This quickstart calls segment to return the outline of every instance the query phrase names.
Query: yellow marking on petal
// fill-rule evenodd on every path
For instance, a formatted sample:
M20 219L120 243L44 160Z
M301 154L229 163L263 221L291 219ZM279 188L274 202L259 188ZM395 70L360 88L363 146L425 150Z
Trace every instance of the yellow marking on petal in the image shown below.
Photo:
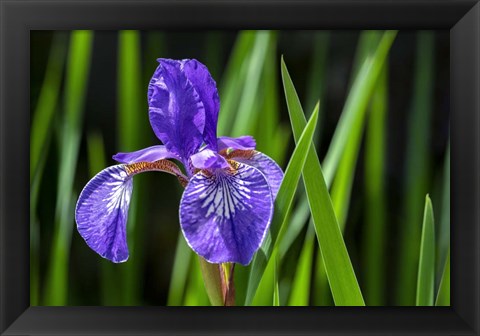
M232 171L237 171L239 169L240 165L237 161L232 160L228 159L227 162L228 162L230 166Z
M250 159L255 153L256 151L252 149L253 150L240 150L236 149L238 150L228 151L226 152L224 156L227 160L238 158Z
M160 160L152 162L139 162L125 165L125 170L129 176L143 172L148 171L161 171L169 173L176 176L182 186L184 187L188 184L188 180L183 174L179 168L176 164L168 160Z

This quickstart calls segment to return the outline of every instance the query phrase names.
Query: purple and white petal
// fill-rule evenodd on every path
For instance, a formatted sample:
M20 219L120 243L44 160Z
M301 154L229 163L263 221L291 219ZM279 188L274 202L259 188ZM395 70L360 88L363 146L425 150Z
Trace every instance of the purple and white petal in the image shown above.
M189 182L185 190L180 203L180 220L181 228L188 244L195 252L211 263L235 262L244 265L248 265L264 240L273 215L273 200L271 191L263 174L258 170L250 166L238 163L235 170L217 170L211 174L200 172L194 175Z
M75 217L78 231L89 247L103 257L113 262L118 263L126 261L129 255L126 238L126 224L128 216L129 205L133 186L131 178L125 169L125 165L115 165L107 168L103 170L90 180L81 193L76 206Z
M149 84L148 97L150 123L156 135L163 143L169 151L178 155L185 163L191 155L195 153L200 147L203 142L203 135L205 124L205 108L200 96L186 76L182 68L182 61L178 61L166 59L159 59L160 64L157 68Z
M152 162L164 159L173 158L177 158L177 156L171 153L167 150L165 146L161 145L153 146L147 148L132 152L126 153L121 152L114 155L113 159L121 163L129 164L139 162Z
M205 143L213 150L217 151L217 127L218 115L220 107L220 101L215 81L211 76L206 66L195 59L187 59L182 61L183 63L183 70L187 78L193 85L203 103L205 110L205 125L203 134Z
M221 150L230 148L234 150L238 149L239 150L248 150L255 149L256 145L256 143L255 139L251 136L242 136L235 138L224 136L222 136L217 139L218 147L218 151L222 151Z
M224 157L220 155L216 152L207 148L191 156L191 160L192 164L195 168L202 169L224 169L230 167L227 161Z
M273 197L275 199L283 179L284 174L282 170L275 161L266 155L260 152L256 151L245 152L239 151L233 151L229 156L229 158L256 168L261 171L266 178L269 184L272 191Z

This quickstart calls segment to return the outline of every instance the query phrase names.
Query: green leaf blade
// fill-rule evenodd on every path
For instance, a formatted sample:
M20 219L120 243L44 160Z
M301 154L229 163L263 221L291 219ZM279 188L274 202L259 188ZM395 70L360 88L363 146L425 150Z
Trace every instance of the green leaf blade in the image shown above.
M384 306L386 295L386 272L387 258L385 254L378 251L385 251L387 244L387 221L386 164L387 123L388 95L388 70L385 64L373 95L371 109L366 130L365 153L365 198L366 202L365 213L365 233L363 239L363 268L368 271L364 273L365 286L364 291L366 301L369 306Z
M439 289L437 296L435 305L438 306L450 306L450 252L449 250L446 259L446 261Z
M190 262L194 253L187 244L184 237L181 231L178 234L178 238L171 276L170 284L168 293L167 304L169 306L181 306L184 298L185 290L187 283L188 274Z
M73 188L81 136L83 117L91 60L94 32L85 30L72 31L70 41L64 95L64 111L63 120L64 126L60 133L60 162L58 178L54 236L51 244L52 248L46 279L43 305L61 306L66 304L68 299L68 260L70 253L71 238L74 225L74 210L76 198Z
M396 305L409 306L415 305L416 273L418 268L419 252L419 247L421 239L421 221L425 194L429 191L429 177L432 171L429 152L430 146L432 114L432 107L434 95L435 66L434 61L435 38L433 32L421 31L417 33L417 45L411 110L408 116L406 140L407 140L405 157L404 210L405 221L399 234L399 241L400 247L397 273L398 277L396 292Z
M262 246L253 259L248 284L245 305L250 305L253 300L259 284L270 261L274 247L278 249L279 236L282 236L286 230L286 219L293 201L302 170L305 162L308 151L311 145L318 117L318 111L319 107L318 103L315 109L299 140L288 165L281 185L276 197L275 206L275 212L270 229L270 233L266 238ZM275 266L270 268L275 271Z
M310 148L303 171L303 178L316 231L317 237L322 253L329 282L336 305L355 306L363 306L364 302L340 229L337 222L333 207L323 175L318 157L314 148ZM295 140L298 141L300 133L305 125L305 117L295 89L282 57L281 69L287 104Z
M435 272L435 241L434 218L432 204L428 195L426 196L422 231L417 283L416 306L433 306L434 302L434 290L435 282L434 284Z
M367 59L360 68L346 101L344 108L323 163L324 171L324 176L328 186L330 185L349 137L350 131L353 125L357 124L363 119L373 91L388 53L397 33L396 31L386 31L383 35L373 56Z
M311 276L313 265L313 258L315 243L315 236L312 224L308 229L302 249L298 261L298 263L293 282L288 304L290 306L308 306L309 304L311 281Z

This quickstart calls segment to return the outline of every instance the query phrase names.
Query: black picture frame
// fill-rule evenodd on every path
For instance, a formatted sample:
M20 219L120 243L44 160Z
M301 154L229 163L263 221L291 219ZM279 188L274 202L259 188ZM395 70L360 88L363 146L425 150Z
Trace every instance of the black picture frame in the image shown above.
M479 335L479 234L480 42L480 3L472 0L391 1L340 0L334 1L322 0L200 1L180 0L176 1L94 0L83 1L67 0L0 0L1 43L0 48L0 269L0 334L5 335L73 335L236 334L378 334ZM451 288L452 306L435 308L395 307L356 307L252 308L125 307L29 307L29 96L30 30L109 29L166 29L172 29L379 29L450 29L451 91L451 245L452 273Z

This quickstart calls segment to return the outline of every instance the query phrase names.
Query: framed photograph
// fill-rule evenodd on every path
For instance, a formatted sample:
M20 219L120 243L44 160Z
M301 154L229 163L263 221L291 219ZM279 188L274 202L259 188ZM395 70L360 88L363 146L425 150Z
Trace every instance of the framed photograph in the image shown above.
M1 335L198 334L412 334L479 335L479 209L480 7L477 1L302 1L85 1L1 1L0 130L0 331Z

